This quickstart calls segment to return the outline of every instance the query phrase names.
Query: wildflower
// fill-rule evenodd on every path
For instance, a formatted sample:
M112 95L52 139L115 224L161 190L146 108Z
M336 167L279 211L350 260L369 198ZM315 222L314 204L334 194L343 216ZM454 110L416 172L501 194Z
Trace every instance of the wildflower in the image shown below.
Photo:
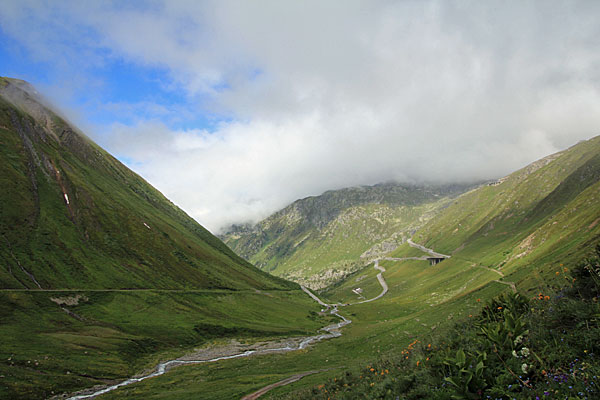
M373 372L374 370L374 368L370 368L370 371Z
M514 350L513 349L512 354L515 358L519 358L519 356L518 356L516 351Z
M545 297L544 295L544 300L546 300L546 301L550 299L550 298L547 294Z
M480 302L482 300L479 298L475 301Z
M529 369L529 366L525 363L523 363L521 367L521 369L523 372L523 373L527 374Z
M523 339L523 337L524 336L520 335L514 340L514 344L517 345L521 343Z
M500 306L496 309L501 310L504 308Z
M427 344L429 345L426 347L431 348L431 344Z
M428 358L427 356L426 361L429 361L429 357Z
M472 314L469 314L469 318L472 318Z
M416 366L418 367L420 363L420 361L417 361Z
M561 274L560 273L558 270L556 273L557 276Z
M522 353L523 357L528 357L530 354L530 352L528 348L527 347L523 347L522 351L521 349L521 355Z
M385 369L385 373L388 374L389 372L389 370L387 369Z
M563 270L565 273L568 272L568 268L565 267Z

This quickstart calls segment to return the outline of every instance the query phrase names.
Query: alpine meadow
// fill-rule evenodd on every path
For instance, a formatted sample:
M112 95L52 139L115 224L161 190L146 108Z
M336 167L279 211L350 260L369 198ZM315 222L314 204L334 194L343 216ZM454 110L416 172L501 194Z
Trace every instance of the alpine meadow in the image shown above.
M288 400L329 399L442 400L600 399L600 128L600 3L586 0L514 2L436 1L211 1L195 2L156 0L140 2L8 0L0 2L0 121L0 399Z

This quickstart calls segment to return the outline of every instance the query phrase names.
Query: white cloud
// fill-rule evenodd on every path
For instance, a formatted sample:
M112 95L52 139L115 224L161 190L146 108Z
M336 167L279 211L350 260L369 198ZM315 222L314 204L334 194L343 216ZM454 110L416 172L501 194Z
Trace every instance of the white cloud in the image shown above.
M597 2L411 2L331 1L283 2L279 1L151 2L144 10L84 2L48 4L22 0L0 4L0 23L5 30L20 38L40 57L47 57L56 49L64 50L65 68L90 62L76 58L82 50L94 62L98 46L108 55L141 64L165 67L170 72L172 89L185 91L192 99L199 94L210 96L209 110L232 114L233 121L216 126L215 132L170 130L160 104L151 116L128 126L114 124L100 141L115 153L137 160L136 169L207 227L216 231L226 223L260 218L295 199L334 188L394 179L440 181L499 177L544 155L600 133L600 26L597 22L600 6ZM81 31L87 32L75 46L63 36ZM133 111L142 106L147 116L154 107L144 103L130 106ZM60 30L49 16L57 17L70 28ZM119 110L128 110L127 105L117 104Z

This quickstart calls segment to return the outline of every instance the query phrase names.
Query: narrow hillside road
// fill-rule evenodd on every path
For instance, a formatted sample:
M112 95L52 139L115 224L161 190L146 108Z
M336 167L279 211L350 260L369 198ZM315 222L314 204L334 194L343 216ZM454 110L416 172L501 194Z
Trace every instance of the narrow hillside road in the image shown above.
M380 271L377 275L377 278L382 288L382 292L377 296L373 298L361 301L356 303L352 303L351 305L357 304L361 304L371 302L376 300L384 296L388 291L388 286L384 278L383 277L382 273L386 271L384 267L379 266L379 259L375 260L374 268Z
M516 285L514 282L506 281L495 280L492 282L495 282L506 285L510 286L513 292L516 293L517 293L517 290Z
M482 265L474 263L472 263L471 266L473 267L482 268L498 274L500 277L504 277L504 273L499 270L495 269ZM502 283L504 282L499 282Z
M414 243L411 239L406 240L410 246L421 250L429 254L434 257L445 258L450 258L451 256L438 253L433 250L421 245ZM498 274L502 279L505 276L503 272L480 264L472 263L471 266L473 267L482 268L494 273ZM509 286L514 293L518 293L517 292L516 284L514 282L497 280L492 281L497 283Z
M416 260L419 261L427 261L427 256L424 256L420 257L404 257L400 258L390 257L385 257L381 258L381 260L398 261Z
M412 239L408 239L407 242L411 247L416 248L431 255L432 257L445 258L449 258L452 256L439 253L422 245L413 242Z
M355 303L347 304L330 304L326 303L319 298L307 288L301 285L302 290L306 292L307 294L321 305L328 308L333 308L331 314L336 315L343 320L340 327L351 323L351 321L338 314L338 307L360 304L374 301L384 296L388 291L388 287L387 283L383 277L382 273L386 271L385 268L379 265L379 260L375 260L374 268L380 271L377 275L377 278L382 288L382 292L376 297ZM242 398L242 400L254 400L261 396L273 388L283 386L297 381L306 376L316 373L322 372L323 370L319 371L310 371L292 376L276 383L266 386L258 391ZM338 336L342 336L340 332Z
M325 303L307 288L306 287L301 285L301 289L321 305L326 307L330 307L330 305L326 303Z

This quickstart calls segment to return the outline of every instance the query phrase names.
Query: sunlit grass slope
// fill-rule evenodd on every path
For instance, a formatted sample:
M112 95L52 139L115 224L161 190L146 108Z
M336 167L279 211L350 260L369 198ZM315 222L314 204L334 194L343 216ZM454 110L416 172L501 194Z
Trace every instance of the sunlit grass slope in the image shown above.
M260 271L237 256L221 242L169 201L159 192L44 106L26 83L2 78L0 92L0 180L3 189L0 193L0 257L5 261L0 273L0 287L9 288L76 288L225 288L237 289L260 288L292 288L291 284Z
M538 275L547 280L552 280L560 265L567 267L578 263L600 238L600 136L580 143L564 151L542 159L499 181L497 185L482 187L461 196L442 213L416 233L414 240L443 253L452 254L454 259L460 259L498 270L515 282L518 286L531 287L531 276ZM400 256L404 253L399 250L395 255Z

